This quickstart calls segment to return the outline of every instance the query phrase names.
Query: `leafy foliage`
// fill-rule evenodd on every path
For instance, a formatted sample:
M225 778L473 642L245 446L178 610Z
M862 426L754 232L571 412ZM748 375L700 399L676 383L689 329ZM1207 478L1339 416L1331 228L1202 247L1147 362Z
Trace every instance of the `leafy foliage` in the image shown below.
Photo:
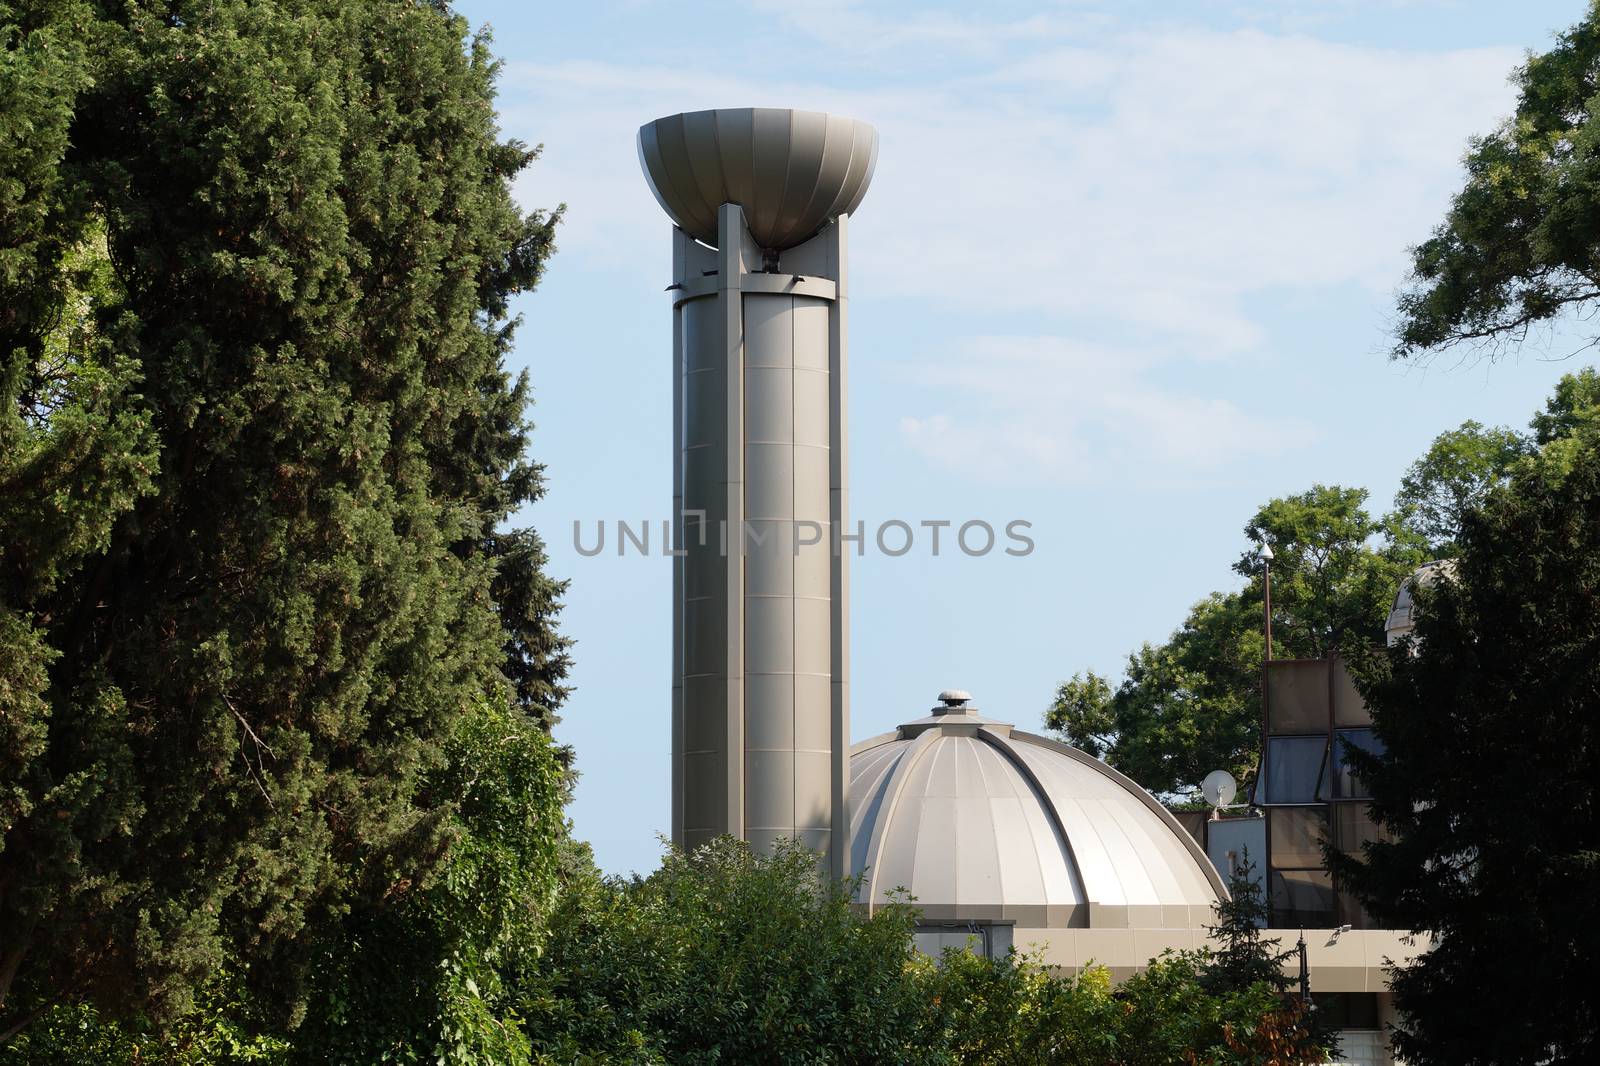
M0 226L0 871L0 1041L58 1003L91 1002L99 1017L168 1032L225 967L246 984L253 1010L291 1026L307 1014L311 986L327 1004L331 945L353 943L345 1002L363 1002L363 969L388 954L401 987L431 989L405 1018L373 1012L450 1049L480 1041L440 1027L499 1007L499 992L477 967L511 965L552 878L551 752L526 729L548 726L565 692L566 643L553 627L561 586L546 576L538 537L501 525L543 489L540 467L525 460L527 387L502 367L512 333L507 300L539 282L557 218L516 208L509 185L536 153L496 136L488 46L442 5L366 0L222 0L105 6L49 1L0 7ZM510 774L493 800L461 774L466 749L481 766ZM415 975L453 952L472 957L456 975ZM336 1045L338 1026L312 1008L307 1030ZM409 949L376 940L400 934L419 938Z
M1208 976L1216 961L1206 953L1168 954L1115 988L1103 967L1063 979L1026 953L991 959L953 948L937 960L911 950L915 910L900 903L864 915L849 903L855 886L822 882L812 855L792 846L765 858L725 838L687 855L671 851L657 874L627 883L575 872L553 919L549 948L523 1014L542 1061L554 1063L765 1062L778 1063L1037 1064L1152 1066L1324 1061L1324 1046L1269 982L1220 987Z
M1464 516L1482 504L1490 490L1502 483L1515 462L1530 452L1531 445L1526 436L1506 427L1486 428L1471 419L1458 428L1438 435L1426 453L1406 470L1395 502L1407 525L1425 541L1430 558L1447 558L1454 555ZM1546 416L1535 415L1536 426Z
M756 855L744 843L724 837L687 855L673 849L653 876L630 884L584 874L570 886L556 912L541 982L532 989L524 1014L537 1048L552 1062L854 1062L901 1062L916 1046L923 1006L910 975L912 911L896 904L859 918L852 909L853 885L821 881L814 854L790 842L770 857Z
M1260 609L1241 594L1215 594L1196 604L1180 629L1163 645L1144 645L1129 656L1123 679L1115 690L1094 672L1061 685L1046 716L1046 725L1077 746L1107 760L1145 786L1167 794L1191 788L1208 772L1222 766L1244 779L1252 772L1260 709L1257 683L1261 653Z
M292 1047L282 1036L263 1031L263 1020L255 1014L243 982L236 975L221 970L196 991L194 1010L166 1025L154 1025L146 1018L116 1018L105 1015L89 1003L59 1004L40 1017L12 1042L0 1047L0 1064L66 1063L92 1063L102 1066L240 1066L247 1064L278 1066L291 1062Z
M1564 375L1558 383L1554 393L1546 402L1545 410L1534 415L1531 424L1535 444L1542 446L1577 435L1582 430L1600 427L1600 374L1592 367L1586 367L1574 374Z
M1551 442L1464 521L1455 575L1419 592L1414 637L1364 669L1363 691L1387 750L1381 756L1351 752L1388 838L1365 845L1361 857L1331 856L1340 875L1380 922L1395 928L1430 931L1433 948L1396 972L1392 984L1403 1020L1396 1047L1410 1062L1467 1064L1592 1062L1600 1057L1600 1020L1589 988L1600 951L1592 915L1600 884L1600 716L1600 441L1586 419L1576 435Z
M1594 265L1600 246L1600 117L1596 110L1596 72L1600 67L1600 5L1590 4L1583 20L1559 38L1554 49L1529 57L1515 76L1520 93L1515 112L1498 131L1473 141L1466 159L1467 178L1440 227L1412 253L1413 285L1399 297L1400 322L1394 354L1403 358L1465 342L1498 343L1522 339L1531 327L1592 304L1600 292Z
M516 1012L520 983L541 955L555 892L559 851L563 835L563 774L549 738L520 713L486 705L464 720L449 747L449 764L428 778L423 794L447 814L442 831L452 843L440 864L417 883L392 882L386 897L353 911L336 940L327 941L316 964L309 1017L291 1038L300 1060L322 1063L414 1062L511 1064L529 1061L530 1048Z
M1248 582L1240 591L1212 594L1192 607L1182 626L1165 643L1144 645L1129 656L1123 677L1116 687L1095 673L1076 675L1059 688L1045 723L1071 743L1103 758L1146 787L1166 795L1192 792L1207 772L1223 767L1245 782L1254 774L1259 744L1263 569L1255 552L1243 555L1234 568ZM1317 485L1303 494L1268 501L1244 527L1247 539L1273 545L1274 652L1279 657L1316 657L1348 645L1378 640L1396 587L1425 558L1416 535L1395 519L1376 520L1365 510L1366 491Z
M1381 641L1384 621L1400 581L1428 558L1406 529L1372 517L1365 507L1368 492L1362 489L1318 485L1304 493L1267 502L1245 527L1245 536L1256 544L1271 544L1276 556L1272 564L1274 621L1275 656L1317 658L1344 649ZM1235 571L1252 579L1263 575L1263 563L1255 552L1247 552L1235 563Z
M1588 369L1564 376L1528 434L1469 421L1436 437L1426 454L1407 469L1391 513L1376 519L1367 511L1365 490L1319 485L1303 493L1269 501L1246 523L1246 539L1273 547L1272 577L1274 653L1277 658L1320 657L1337 651L1351 658L1382 639L1382 628L1399 583L1424 561L1453 553L1464 522L1536 452L1545 466L1571 461L1579 430L1600 426L1600 375ZM1148 788L1171 797L1190 795L1207 772L1222 767L1244 782L1254 774L1259 752L1261 633L1264 566L1255 550L1242 554L1233 567L1248 583L1236 593L1214 593L1192 607L1182 626L1161 644L1145 644L1131 654L1118 684L1091 671L1079 673L1059 686L1044 723L1070 743L1111 763Z

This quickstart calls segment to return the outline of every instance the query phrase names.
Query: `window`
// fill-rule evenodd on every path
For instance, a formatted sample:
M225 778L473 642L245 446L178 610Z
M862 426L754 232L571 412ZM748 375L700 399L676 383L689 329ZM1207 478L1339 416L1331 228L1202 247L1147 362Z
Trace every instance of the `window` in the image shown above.
M1320 1022L1334 1029L1380 1029L1376 993L1324 993L1316 993L1313 998Z
M1333 709L1335 725L1343 727L1356 727L1369 726L1371 722L1370 713L1359 693L1350 674L1342 660L1334 660L1332 665Z
M1380 754L1385 749L1371 728L1339 729L1335 734L1332 757L1332 799L1359 799L1370 798L1370 794L1346 759L1346 748L1358 748L1369 753Z
M1281 808L1268 811L1271 865L1275 869L1319 868L1323 866L1322 843L1326 834L1327 821L1322 807L1308 808Z
M997 923L973 921L947 923L919 922L914 929L913 945L916 950L937 958L948 948L968 950L981 957L997 958L1005 956L1012 946L1012 926L1011 922Z
M1272 734L1326 732L1329 720L1329 663L1325 660L1279 660L1266 663L1265 692L1268 732Z
M1368 806L1364 804L1341 804L1332 807L1332 843L1340 851L1353 856L1360 854L1364 843L1386 839L1385 835L1372 819Z
M1325 737L1269 737L1261 777L1262 789L1258 791L1256 802L1265 804L1312 803L1318 801L1318 788L1325 760L1327 745Z
M1270 875L1272 926L1276 928L1334 928L1334 894L1330 874L1319 870L1303 870L1287 871L1273 870Z

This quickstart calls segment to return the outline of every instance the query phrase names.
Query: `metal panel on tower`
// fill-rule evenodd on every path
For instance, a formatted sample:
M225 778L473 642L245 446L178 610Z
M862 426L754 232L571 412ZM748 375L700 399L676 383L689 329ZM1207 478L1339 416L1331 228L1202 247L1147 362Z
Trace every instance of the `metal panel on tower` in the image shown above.
M674 843L689 849L725 833L762 845L793 837L825 855L830 874L848 875L848 578L845 553L836 550L848 505L845 440L848 218L865 195L876 161L877 133L864 122L813 112L745 107L663 117L639 129L638 152L650 189L673 222L674 507L682 518L674 575L672 823Z

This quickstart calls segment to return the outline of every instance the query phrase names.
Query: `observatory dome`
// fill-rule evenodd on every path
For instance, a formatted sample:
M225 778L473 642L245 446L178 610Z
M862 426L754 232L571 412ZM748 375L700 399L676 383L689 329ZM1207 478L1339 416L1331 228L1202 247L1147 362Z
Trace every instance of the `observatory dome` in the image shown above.
M854 746L850 762L851 870L863 874L859 900L876 906L898 888L909 892L927 920L1011 921L1025 927L1198 928L1214 920L1211 906L1226 894L1218 875L1195 841L1155 799L1129 779L1081 751L981 716L963 691L944 692L930 715Z
M1442 577L1455 577L1455 567L1454 560L1435 560L1422 565L1401 583L1386 623L1386 644L1393 646L1412 633L1415 627L1413 588L1418 587L1428 588L1432 586Z

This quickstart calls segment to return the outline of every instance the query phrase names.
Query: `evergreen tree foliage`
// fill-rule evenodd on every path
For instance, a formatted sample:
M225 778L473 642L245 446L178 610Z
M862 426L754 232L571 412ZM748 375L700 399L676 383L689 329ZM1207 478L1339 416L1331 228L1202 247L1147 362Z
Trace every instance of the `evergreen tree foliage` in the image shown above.
M1212 992L1238 991L1260 983L1280 994L1289 991L1290 982L1283 969L1284 963L1296 954L1293 949L1279 950L1279 939L1263 940L1259 931L1267 926L1270 912L1260 879L1255 875L1255 865L1245 852L1229 880L1229 898L1216 904L1216 924L1206 929L1218 946L1210 957L1201 983Z
M561 586L545 575L539 538L503 523L541 490L541 468L525 459L527 384L506 373L510 298L538 283L557 216L517 209L509 185L536 153L497 137L488 46L442 5L391 0L177 0L164 4L0 3L0 227L0 849L0 1035L21 1029L51 1004L89 1001L111 1016L135 1013L164 1026L228 963L260 1009L297 1022L333 944L355 929L405 925L485 874L462 850L482 794L453 775L452 747L484 730L503 730L539 785L521 793L541 813L524 869L533 882L554 876L543 855L562 827L542 800L549 745L522 734L528 723L547 728L563 696L567 645L554 628ZM440 933L419 952L500 940L481 929ZM522 915L541 894L531 882L503 889Z
M1432 933L1433 947L1397 971L1391 983L1404 1018L1395 1045L1409 1062L1450 1064L1585 1063L1600 1060L1600 1018L1591 990L1600 950L1594 919L1600 884L1600 597L1600 432L1587 428L1549 444L1464 522L1454 575L1418 592L1416 632L1365 671L1363 690L1386 752L1350 754L1373 796L1373 815L1389 832L1357 857L1329 856L1339 874L1384 926Z

